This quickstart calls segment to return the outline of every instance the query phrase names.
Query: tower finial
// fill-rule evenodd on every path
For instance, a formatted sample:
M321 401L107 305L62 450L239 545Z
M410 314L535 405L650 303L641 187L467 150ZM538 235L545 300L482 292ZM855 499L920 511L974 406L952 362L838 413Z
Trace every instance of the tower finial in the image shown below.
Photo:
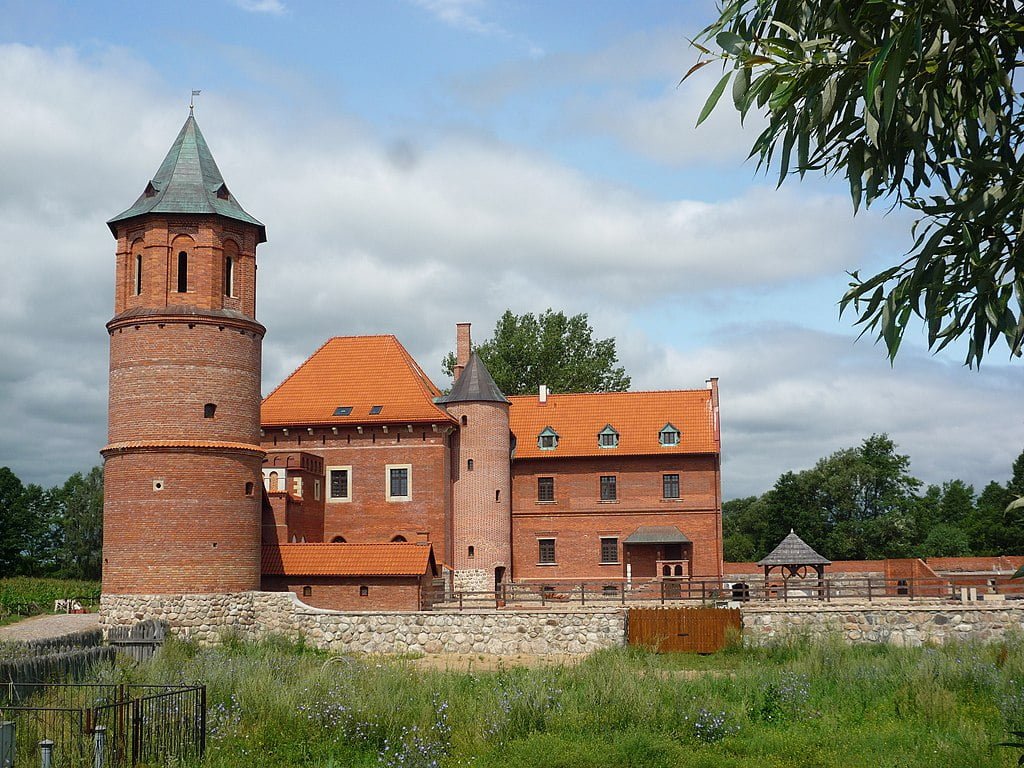
M190 117L193 116L194 108L194 97L201 94L201 90L194 90L194 88L191 92L190 103L189 102Z

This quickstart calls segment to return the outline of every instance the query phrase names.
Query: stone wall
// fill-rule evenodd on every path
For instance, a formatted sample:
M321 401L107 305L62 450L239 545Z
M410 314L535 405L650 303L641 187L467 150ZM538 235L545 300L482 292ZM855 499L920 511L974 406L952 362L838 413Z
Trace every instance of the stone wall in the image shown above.
M203 642L216 642L227 630L252 639L271 633L303 638L314 647L340 652L389 653L572 654L584 654L625 643L625 614L620 609L530 612L465 611L458 613L426 612L372 612L344 613L305 606L291 593L246 592L219 595L104 595L101 599L101 623L106 628L150 618L166 621L177 635Z
M617 609L526 611L467 610L459 613L379 611L345 613L306 606L291 593L244 592L214 595L104 595L101 600L101 621L104 628L152 618L167 621L175 634L202 642L217 642L227 630L253 640L271 633L302 638L314 647L340 652L389 653L576 654L624 645L626 633L625 611ZM759 646L804 637L814 638L837 637L851 643L886 643L911 646L955 640L992 641L1010 632L1024 632L1024 603L1016 601L989 604L917 603L883 603L831 605L749 605L742 608L745 641Z
M756 606L742 608L746 642L762 645L797 637L819 638L829 636L840 637L850 643L888 643L896 645L915 646L925 643L941 643L953 640L973 640L988 641L1000 638L1009 631L1024 632L1024 604L1015 601L1006 603L956 605L949 603L876 603L856 605Z

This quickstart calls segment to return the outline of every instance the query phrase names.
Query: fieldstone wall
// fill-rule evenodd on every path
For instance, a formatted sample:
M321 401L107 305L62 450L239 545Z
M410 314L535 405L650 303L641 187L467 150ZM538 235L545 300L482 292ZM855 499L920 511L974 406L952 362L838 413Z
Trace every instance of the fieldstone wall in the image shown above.
M838 636L850 643L887 643L904 646L916 646L925 643L942 643L952 640L995 640L1010 631L1024 632L1024 605L1015 601L988 604L980 603L963 605L947 603L875 603L855 605L744 606L742 610L745 640L751 643L761 645L791 638Z
M471 592L493 592L494 588L494 576L493 572L483 569L461 569L453 572L453 586L456 591Z
M625 643L625 613L619 609L530 612L495 611L431 612L358 612L344 613L305 606L291 593L245 592L214 595L103 595L101 599L101 624L105 628L152 618L168 622L174 634L206 643L217 642L226 630L252 639L272 633L303 638L314 647L340 652L397 653L566 654L584 654Z

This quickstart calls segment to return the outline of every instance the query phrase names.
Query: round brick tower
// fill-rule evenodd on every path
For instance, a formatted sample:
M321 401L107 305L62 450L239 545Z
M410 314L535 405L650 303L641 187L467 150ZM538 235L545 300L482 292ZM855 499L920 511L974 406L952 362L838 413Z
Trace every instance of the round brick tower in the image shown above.
M117 241L115 315L106 326L110 336L109 443L105 448L103 594L223 593L260 589L261 466L264 453L260 448L261 348L265 328L255 320L256 246L266 240L265 227L242 209L228 189L191 113L158 171L133 206L107 223Z
M450 556L456 589L484 591L511 580L511 492L509 402L500 391L477 353L469 353L469 326L463 323L459 328L456 371L460 372L451 392L439 401L460 422L453 457L452 552Z

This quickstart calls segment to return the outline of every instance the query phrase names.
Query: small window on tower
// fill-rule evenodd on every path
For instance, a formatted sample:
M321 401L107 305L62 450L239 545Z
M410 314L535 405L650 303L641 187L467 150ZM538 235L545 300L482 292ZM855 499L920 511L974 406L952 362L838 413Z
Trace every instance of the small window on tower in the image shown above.
M245 482L245 496L249 497L253 496L254 492L254 482Z
M469 471L473 471L474 469L474 460L472 459L468 459L467 462L467 470Z
M229 297L234 297L234 259L230 256L226 256L225 261L224 294Z
M468 546L468 558L472 559L473 558L475 557L475 548L473 545L469 545L471 546Z
M216 404L210 403L204 404L204 418L209 419L213 419L215 416L216 408L217 408Z
M461 418L461 425L463 426L467 426L468 424L468 417L464 414Z
M177 293L186 293L188 282L188 254L183 251L178 253L177 272Z
M142 291L142 254L136 254L135 261L135 294L140 295Z

